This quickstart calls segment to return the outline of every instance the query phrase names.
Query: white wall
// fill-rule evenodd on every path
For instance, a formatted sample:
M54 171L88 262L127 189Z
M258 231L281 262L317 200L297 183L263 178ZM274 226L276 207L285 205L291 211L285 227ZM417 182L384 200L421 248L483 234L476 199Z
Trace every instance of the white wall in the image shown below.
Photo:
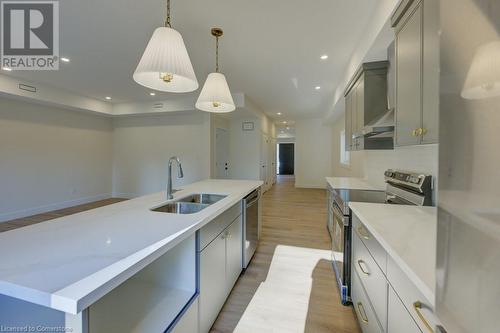
M111 196L112 176L111 119L103 117L3 98L0 98L0 221L7 220L100 199Z
M334 138L333 153L333 176L358 177L364 178L370 183L381 188L385 187L383 172L390 168L426 173L434 176L437 186L438 168L438 145L426 145L403 147L397 147L393 150L368 150L355 152L351 152L351 164L349 168L342 167L340 163L340 133L344 128L344 118L342 115L333 125L333 134Z
M332 165L333 171L332 175L340 177L364 177L364 151L356 151L350 152L350 165L346 166L340 162L341 140L341 133L345 127L345 113L333 124L332 129L333 142L332 147Z
M113 192L115 196L132 197L164 190L167 182L167 173L168 159L176 154L181 160L184 172L184 179L176 179L176 166L173 167L174 188L210 177L210 121L208 113L200 112L190 112L181 114L145 116L134 116L122 118L114 118L113 123Z
M240 118L232 119L230 123L230 178L235 179L249 179L256 180L260 179L260 137L261 133L259 129L259 120L256 118ZM242 122L254 122L255 126L254 131L242 131Z
M324 125L321 118L315 119L305 119L296 121L295 126L296 130L295 147L295 185L298 187L325 188L325 177L330 176L332 172L332 127L329 125Z
M438 145L423 145L419 146L397 147L393 150L381 151L365 151L364 172L365 178L372 184L383 187L385 185L384 180L383 172L390 168L419 172L432 175L437 178L438 174Z
M228 118L215 114L210 114L210 141L211 159L211 163L210 167L211 169L210 174L211 178L216 178L217 172L216 161L217 163L216 156L216 134L217 128L227 130L230 134L230 121Z

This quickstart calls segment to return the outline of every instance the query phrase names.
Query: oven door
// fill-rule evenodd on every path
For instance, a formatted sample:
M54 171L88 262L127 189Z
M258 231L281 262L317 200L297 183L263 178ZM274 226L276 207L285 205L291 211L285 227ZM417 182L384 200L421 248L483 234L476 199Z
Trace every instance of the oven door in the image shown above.
M333 209L334 201L333 194L333 190L329 189L327 201L328 212L327 219L327 229L329 233L330 238L333 239L333 224L334 216Z
M349 217L344 215L337 205L333 204L333 222L332 243L332 261L341 297L342 304L346 304L350 303L348 285L349 287L350 259L350 234Z

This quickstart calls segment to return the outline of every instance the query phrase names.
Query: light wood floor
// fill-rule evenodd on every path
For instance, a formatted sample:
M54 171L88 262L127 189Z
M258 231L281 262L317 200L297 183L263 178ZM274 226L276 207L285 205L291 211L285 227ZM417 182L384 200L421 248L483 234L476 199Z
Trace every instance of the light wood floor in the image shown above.
M102 200L58 210L26 217L0 223L0 232L2 232L38 223L53 219L60 217L69 215L85 211L104 206L123 201L128 199L118 198L110 198Z
M355 333L360 332L352 307L346 307L341 305L330 258L330 240L326 228L326 194L325 190L309 189L298 189L294 187L294 177L282 176L274 187L263 196L262 234L259 246L249 267L238 281L212 328L212 332L232 332L247 333L268 332Z

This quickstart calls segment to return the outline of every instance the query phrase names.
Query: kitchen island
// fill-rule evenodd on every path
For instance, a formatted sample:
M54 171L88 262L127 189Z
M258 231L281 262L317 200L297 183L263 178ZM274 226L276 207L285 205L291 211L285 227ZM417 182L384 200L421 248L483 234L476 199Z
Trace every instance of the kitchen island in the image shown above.
M179 321L179 317L196 299L199 292L199 256L198 231L215 219L221 226L220 217L231 211L233 221L241 214L240 200L263 184L259 181L207 180L186 186L174 194L174 200L196 193L222 194L224 198L193 214L177 214L153 211L167 202L164 191L85 212L6 232L0 234L0 250L3 254L0 263L0 322L3 326L35 325L39 322L46 326L69 327L74 332L93 332L88 326L88 317L111 321L113 316L121 316L122 321L133 321L131 331L149 330L158 324L155 311L159 311L164 330ZM125 308L118 309L116 305L143 302L142 308L151 310L139 315L128 315ZM105 315L99 313L99 309L104 311Z

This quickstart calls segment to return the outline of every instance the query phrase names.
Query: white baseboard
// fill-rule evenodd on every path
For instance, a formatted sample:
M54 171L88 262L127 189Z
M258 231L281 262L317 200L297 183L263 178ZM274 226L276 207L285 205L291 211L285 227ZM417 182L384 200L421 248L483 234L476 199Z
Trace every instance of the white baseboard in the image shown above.
M111 193L97 195L81 198L52 204L26 209L5 213L0 214L0 223L11 220L25 217L48 212L60 209L62 209L74 206L88 203L100 200L107 199L111 197Z
M326 189L326 185L322 185L314 184L316 185L308 184L303 184L295 183L295 187L298 188L303 188L320 189Z

